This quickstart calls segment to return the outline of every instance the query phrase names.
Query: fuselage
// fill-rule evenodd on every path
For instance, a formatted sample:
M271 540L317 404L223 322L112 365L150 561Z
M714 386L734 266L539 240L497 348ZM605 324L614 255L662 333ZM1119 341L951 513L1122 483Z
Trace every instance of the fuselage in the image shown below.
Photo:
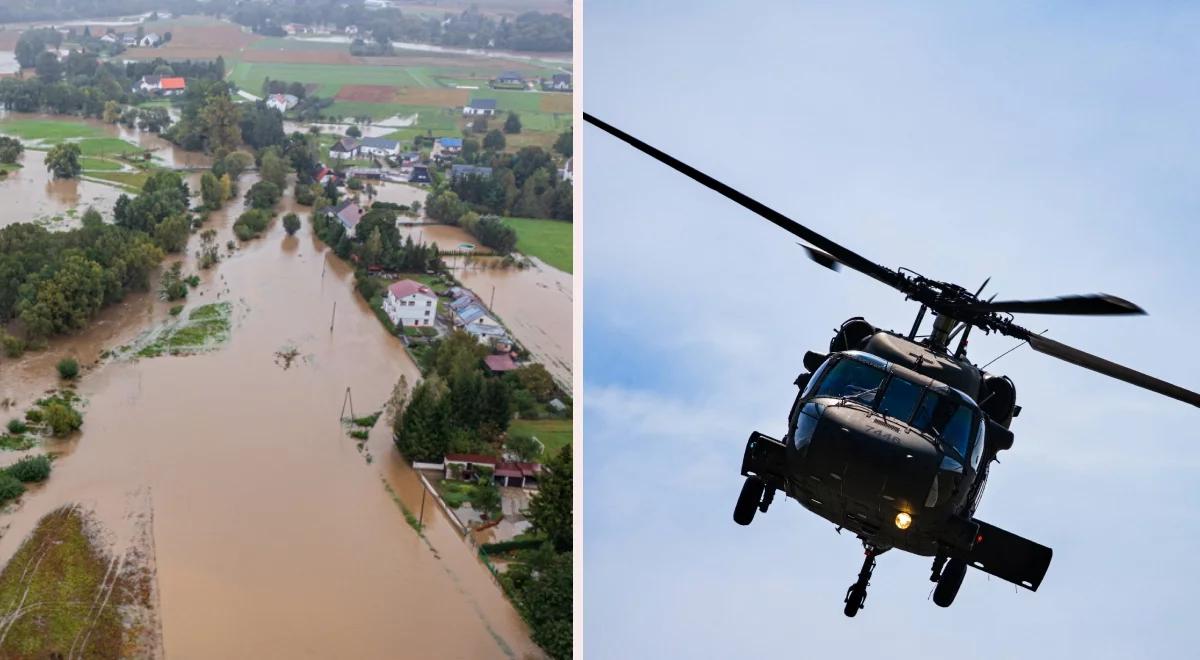
M931 377L863 350L832 352L799 392L791 413L785 443L787 460L786 492L808 509L880 548L894 547L922 555L936 555L958 519L969 518L978 501L987 472L983 461L985 416L970 395Z

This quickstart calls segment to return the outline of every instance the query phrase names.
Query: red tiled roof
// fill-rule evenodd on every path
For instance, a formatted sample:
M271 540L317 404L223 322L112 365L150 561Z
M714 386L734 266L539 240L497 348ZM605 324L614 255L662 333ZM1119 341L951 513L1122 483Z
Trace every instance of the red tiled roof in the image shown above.
M517 369L517 366L509 355L505 354L488 355L485 359L485 364L492 372L503 372Z
M161 89L166 90L182 90L186 88L185 78L181 77L165 77L161 79Z
M413 280L405 279L396 282L389 286L388 290L392 295L398 299L402 299L412 294L419 293L432 297L436 297L433 291L426 286Z
M495 475L500 476L528 477L535 476L541 471L541 465L536 463L508 462L504 462L496 464Z

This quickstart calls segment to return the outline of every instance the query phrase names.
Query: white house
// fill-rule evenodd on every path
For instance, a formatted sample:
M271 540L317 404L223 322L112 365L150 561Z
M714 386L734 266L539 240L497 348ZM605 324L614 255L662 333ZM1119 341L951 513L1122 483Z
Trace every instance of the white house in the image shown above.
M120 42L120 37L113 33L106 33L98 39L104 43L113 44Z
M272 94L267 98L266 103L268 107L276 109L283 113L292 108L297 104L299 100L296 96L289 94Z
M356 159L359 153L360 144L358 140L350 137L343 137L329 149L329 157L334 160L351 159Z
M361 140L359 147L360 154L368 156L394 157L400 155L400 143L397 141L374 137L366 137Z
M483 115L490 116L496 114L497 107L497 103L496 99L473 99L468 105L463 107L463 115Z
M407 279L397 281L390 286L383 302L383 309L391 321L398 327L433 326L436 317L437 305L436 294L428 287L416 281Z
M573 181L573 158L568 158L565 162L564 166L559 172L561 180L568 181Z
M156 33L152 32L144 35L139 42L139 46L144 47L154 47L159 45L161 41L160 36Z

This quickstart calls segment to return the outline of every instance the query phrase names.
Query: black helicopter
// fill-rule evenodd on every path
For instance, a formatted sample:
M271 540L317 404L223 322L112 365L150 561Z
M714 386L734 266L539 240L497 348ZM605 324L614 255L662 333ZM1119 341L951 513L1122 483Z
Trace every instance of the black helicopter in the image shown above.
M905 268L894 270L875 263L694 168L584 112L585 121L732 200L803 240L809 258L834 271L845 266L874 278L921 305L908 335L880 329L860 317L847 320L836 332L826 353L808 351L803 360L806 371L794 381L800 390L789 414L787 436L781 440L756 432L748 439L740 472L746 478L732 517L738 525L749 525L757 512L766 512L779 490L809 510L859 537L866 552L857 580L846 590L844 613L852 617L863 607L877 556L891 548L933 558L934 603L950 607L970 566L1036 592L1051 562L1053 550L973 517L997 453L1013 446L1012 420L1020 413L1014 384L1008 377L988 373L965 358L971 329L1018 338L1039 352L1199 407L1200 394L1068 346L1014 324L1012 314L1108 315L1145 314L1140 307L1117 297L1099 294L1036 300L994 301L957 285L930 279ZM935 316L929 336L917 337L927 311ZM949 346L961 332L956 348Z

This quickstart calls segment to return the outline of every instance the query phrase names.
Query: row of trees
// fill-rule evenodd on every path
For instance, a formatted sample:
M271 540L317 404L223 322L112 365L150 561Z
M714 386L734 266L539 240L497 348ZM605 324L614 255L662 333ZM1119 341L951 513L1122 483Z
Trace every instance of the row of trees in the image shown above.
M513 154L485 152L474 160L493 168L490 176L470 175L455 177L447 187L437 188L430 194L427 204L430 216L442 222L457 223L466 211L507 216L571 220L573 192L571 181L562 179L551 155L539 147L528 146ZM464 154L474 153L466 148L464 140Z
M38 338L73 331L84 327L102 307L120 301L127 292L149 290L150 275L164 257L163 249L145 233L120 226L105 224L97 211L90 209L82 216L82 228L55 233L30 223L13 224L0 229L0 323L16 319L22 321L29 337Z

